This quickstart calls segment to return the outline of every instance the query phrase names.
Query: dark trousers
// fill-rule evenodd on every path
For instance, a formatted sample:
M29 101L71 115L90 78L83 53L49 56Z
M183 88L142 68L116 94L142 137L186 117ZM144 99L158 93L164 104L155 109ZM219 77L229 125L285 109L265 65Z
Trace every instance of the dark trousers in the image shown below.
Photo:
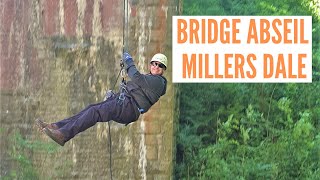
M117 103L119 95L120 94L116 94L105 101L95 104L90 105L86 108L77 114L73 116L57 122L53 124L58 126L60 131L65 137L66 142L73 138L77 134L93 126L98 122L107 122L113 120L119 123L126 124L126 125L137 120L140 114L137 107L134 103L130 96L126 96L125 100L121 103Z

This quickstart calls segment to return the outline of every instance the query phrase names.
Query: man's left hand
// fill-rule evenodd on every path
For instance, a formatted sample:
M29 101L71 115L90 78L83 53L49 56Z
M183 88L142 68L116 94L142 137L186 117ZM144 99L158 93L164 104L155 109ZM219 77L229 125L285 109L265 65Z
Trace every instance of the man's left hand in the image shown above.
M123 59L125 62L127 64L134 61L133 60L133 59L129 53L125 52L123 55Z

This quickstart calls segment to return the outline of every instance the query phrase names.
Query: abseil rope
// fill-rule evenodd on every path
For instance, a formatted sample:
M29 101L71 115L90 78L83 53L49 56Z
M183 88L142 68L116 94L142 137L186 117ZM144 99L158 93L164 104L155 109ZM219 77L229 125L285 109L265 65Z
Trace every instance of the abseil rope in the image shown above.
M122 54L127 51L128 45L127 39L128 35L128 0L123 0L124 13L123 20L123 43ZM109 144L109 163L110 179L113 180L112 169L112 145L111 132L111 128L110 121L108 121L108 126ZM120 66L120 70L115 82L112 88L112 90L116 88L115 87L120 76L121 74L122 78L121 84L126 84L126 78L125 80L126 74L124 67L123 59L121 59ZM123 92L124 90L122 85L120 85L120 96L123 95L124 95Z

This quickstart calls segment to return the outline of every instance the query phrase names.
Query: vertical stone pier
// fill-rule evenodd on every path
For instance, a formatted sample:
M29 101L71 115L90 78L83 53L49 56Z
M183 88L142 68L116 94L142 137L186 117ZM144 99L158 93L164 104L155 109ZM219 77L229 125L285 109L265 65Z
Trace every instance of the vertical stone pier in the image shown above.
M119 64L122 53L123 29L123 1L115 0L1 0L0 5L0 104L0 151L0 177L14 177L12 173L21 174L31 172L40 179L45 179L49 177L53 179L109 179L109 156L107 123L100 123L77 136L63 147L56 146L52 141L38 132L34 126L34 120L38 117L44 117L46 121L53 122L75 114L90 104L102 101L105 91L111 88L120 69ZM171 17L177 13L178 7L178 1L162 0L129 0L129 25L128 49L140 71L146 73L148 69L149 61L154 54L160 52L167 55L170 64L165 74L168 81L167 94L145 114L140 117L138 121L127 126L111 122L112 152L112 167L114 179L172 179L173 170L175 89L171 81L172 77L171 56ZM26 169L21 162L14 158L17 153L24 156L30 163L30 169ZM16 134L21 134L21 138L18 142ZM33 146L24 146L22 142ZM53 149L43 148L44 145Z

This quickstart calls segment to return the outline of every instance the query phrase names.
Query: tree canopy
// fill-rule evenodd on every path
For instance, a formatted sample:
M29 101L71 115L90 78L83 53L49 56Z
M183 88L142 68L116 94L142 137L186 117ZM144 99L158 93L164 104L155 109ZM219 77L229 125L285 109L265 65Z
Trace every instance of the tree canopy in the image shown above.
M179 179L314 179L320 179L320 92L320 3L316 0L201 0L197 1L183 0L183 15L257 15L261 16L284 15L307 15L312 16L313 22L313 52L312 64L313 70L313 83L265 84L261 83L253 84L179 84L179 122L177 133L175 177Z

